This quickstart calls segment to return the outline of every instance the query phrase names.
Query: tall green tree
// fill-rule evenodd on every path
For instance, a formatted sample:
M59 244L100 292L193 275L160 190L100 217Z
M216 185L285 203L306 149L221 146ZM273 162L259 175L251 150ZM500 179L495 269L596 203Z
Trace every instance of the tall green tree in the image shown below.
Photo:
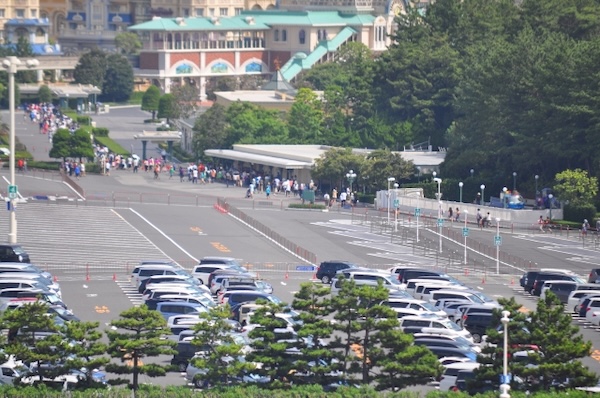
M527 380L536 381L530 385L531 391L547 391L554 387L571 388L596 385L599 377L582 364L581 359L590 355L592 345L590 341L585 341L579 330L578 326L573 324L571 314L565 313L563 304L553 292L548 292L543 299L538 300L536 311L532 313L528 326L531 333L531 342L539 346L539 350L529 355L534 361L540 364L535 367L525 367L523 374Z
M33 376L53 378L65 373L65 369L59 363L66 356L65 345L68 343L60 333L60 327L52 316L48 316L48 304L42 301L36 301L7 312L3 315L3 322L8 331L8 344L4 349L4 353L18 358L24 362L33 364L34 371ZM47 364L53 364L53 367L41 366Z
M192 342L201 354L193 358L191 362L196 368L204 370L193 383L199 388L222 384L227 385L235 383L242 379L245 373L251 372L256 366L244 360L245 346L237 342L234 337L231 325L228 321L231 314L231 310L228 305L211 307L208 312L200 313L200 321L193 328L195 333Z
M338 381L337 373L340 369L340 355L329 347L326 341L330 339L334 331L334 327L330 320L333 310L331 306L330 291L329 286L319 285L309 282L301 284L300 290L294 296L292 307L299 312L297 319L298 323L295 328L300 338L298 347L303 353L295 363L295 370L302 374L312 374L311 382L320 385L327 385Z
M75 131L71 136L70 143L69 142L70 152L69 157L74 157L79 158L79 162L82 163L82 158L93 159L94 157L94 151L90 135L88 131L84 129L80 128Z
M124 56L117 54L112 54L107 57L106 68L103 81L102 90L102 98L106 101L122 102L129 99L133 90L134 84L134 79L133 70L130 63Z
M131 365L111 363L106 366L107 371L118 374L132 374L131 387L135 392L139 387L139 375L144 374L151 377L163 376L171 365L162 365L158 363L150 363L142 364L142 360L161 355L173 355L176 351L172 348L177 344L173 341L161 337L171 333L165 320L159 312L150 310L144 305L123 311L117 320L111 322L112 329L105 331L109 340L108 352L111 357L120 359L122 363L130 361ZM125 383L128 381L120 378L118 382Z
M270 388L277 388L283 386L294 367L294 363L297 359L298 355L287 351L292 347L293 331L287 328L287 322L283 319L273 315L285 311L284 305L260 300L256 303L265 304L255 310L251 317L251 324L258 325L247 334L252 339L251 346L253 349L247 356L247 361L258 363L262 365L254 371L262 376L270 377L272 381L269 385Z
M102 341L103 336L102 332L98 330L99 322L69 321L61 329L66 341L75 342L66 346L65 349L69 355L65 358L65 367L69 369L79 369L83 371L85 377L80 382L85 388L102 387L98 383L94 381L93 374L94 370L103 367L109 363L110 359L105 355L107 351L108 345Z
M323 114L322 103L312 90L305 88L299 89L292 106L288 114L288 126L291 143L314 144L321 144L323 137Z
M71 141L72 137L70 131L67 129L59 129L52 135L52 147L49 152L49 156L56 159L61 158L65 162L67 157L69 157L71 153Z
M344 183L346 174L350 170L355 171L359 179L362 178L361 173L364 163L364 156L353 153L350 148L331 148L318 159L316 159L311 174L315 180L319 181L319 186L328 185L335 187L341 188Z
M598 178L589 176L587 171L579 169L573 170L566 170L560 173L556 174L554 189L558 197L563 202L568 202L569 204L574 206L592 204L598 193Z
M48 86L46 85L42 85L38 90L38 100L42 103L51 103L52 101L53 96L52 92Z
M106 73L108 58L107 54L101 50L97 49L93 49L80 57L79 61L74 70L73 75L76 83L83 84L90 84L102 88L104 87L104 81Z
M136 33L130 32L121 32L115 36L115 43L116 47L120 50L121 54L126 55L133 55L137 54L142 47L142 44L139 37Z
M279 112L272 110L268 110L256 105L246 102L231 104L226 111L227 129L226 147L230 147L234 144L239 143L252 144L256 143L265 144L280 144L288 142L288 129Z
M214 148L229 149L227 141L227 133L226 110L221 104L214 104L205 112L196 118L193 129L194 134L192 140L192 147L197 159L202 158L205 150Z
M175 100L176 105L178 109L177 114L178 112L179 117L187 119L192 116L197 112L199 103L199 98L200 94L199 89L196 85L188 84L180 85L172 88L172 94Z
M165 94L160 97L157 118L165 118L168 125L172 119L176 119L180 116L179 112L179 108L176 101L175 97L171 94Z
M403 180L411 180L415 174L415 167L412 161L405 160L400 153L394 152L387 150L378 150L372 152L367 155L360 172L359 181L372 190L376 190L387 189L388 177L394 177L399 184Z
M160 89L156 85L151 85L145 92L142 98L141 110L148 111L152 113L152 120L154 120L156 116L156 112L158 111L160 97L161 95Z

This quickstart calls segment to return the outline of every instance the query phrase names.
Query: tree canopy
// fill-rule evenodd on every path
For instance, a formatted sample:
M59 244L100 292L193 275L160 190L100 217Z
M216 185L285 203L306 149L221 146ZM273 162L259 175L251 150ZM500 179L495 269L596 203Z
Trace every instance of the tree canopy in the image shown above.
M122 102L128 100L133 90L134 84L134 79L133 70L130 63L124 56L117 54L112 54L107 57L107 64L104 76L102 88L102 94L101 98L106 101Z
M148 111L152 113L152 119L155 119L156 113L159 106L159 102L161 95L160 89L156 85L151 85L145 92L142 98L141 110Z

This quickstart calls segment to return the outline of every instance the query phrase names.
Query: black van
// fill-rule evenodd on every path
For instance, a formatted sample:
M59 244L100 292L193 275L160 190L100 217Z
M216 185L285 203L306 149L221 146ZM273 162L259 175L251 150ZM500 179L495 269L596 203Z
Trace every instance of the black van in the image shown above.
M13 262L30 263L30 258L28 253L24 251L22 247L19 245L4 244L0 244L0 262Z

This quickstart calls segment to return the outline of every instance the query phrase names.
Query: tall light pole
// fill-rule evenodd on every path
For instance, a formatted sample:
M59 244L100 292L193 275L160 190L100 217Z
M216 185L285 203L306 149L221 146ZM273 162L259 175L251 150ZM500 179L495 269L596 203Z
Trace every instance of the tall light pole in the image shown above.
M388 180L387 193L387 224L390 225L390 215L391 201L390 188L390 184L395 181L395 177L388 177L387 182Z
M10 133L9 140L9 161L10 183L9 191L10 205L9 228L8 239L10 244L17 244L17 226L16 215L14 206L17 193L15 174L16 151L15 146L15 87L14 76L20 68L22 64L21 60L14 56L9 56L4 59L2 64L7 70L9 78ZM26 68L32 68L39 65L39 61L35 59L30 59L26 61Z
M502 381L500 385L500 398L511 398L509 393L510 387L508 377L508 324L510 321L509 317L510 313L509 311L502 311L502 315L501 322L503 326L504 333L503 340L503 370Z
M535 181L535 208L539 207L538 206L538 185L539 175L536 174L534 177Z
M464 216L464 226L463 230L464 242L464 265L467 265L467 243L468 229L467 224L468 210L463 210Z
M463 188L464 184L461 180L458 185L459 185L459 202L462 203L463 201Z
M474 171L474 169L470 169L470 174L472 179L474 176L475 169Z
M502 196L503 204L503 208L507 208L508 202L507 194L508 190L507 187L503 187L502 192L503 190L503 198Z
M549 214L550 220L552 220L552 216L553 202L553 194L549 194L548 196L549 206Z
M394 208L395 212L394 223L394 232L397 232L397 224L398 210L399 202L397 206L395 203ZM397 189L399 186L399 184L398 183L394 183L395 197L395 201L396 203L398 201L397 197L398 197L397 193Z
M441 191L441 187L442 179L436 177L435 179L434 177L434 182L436 182L438 187L437 191L438 209L438 217L437 224L438 222L439 242L439 251L441 254L442 250L442 227L443 223L442 208L442 203L441 198L442 196ZM433 172L434 176L436 175L435 171L434 173Z
M485 184L481 184L480 186L481 192L481 205L482 207L485 203L485 195L484 197Z
M516 182L517 172L515 171L512 173L513 177L513 191L516 191Z
M350 191L351 192L353 192L353 182L356 178L357 177L356 172L355 174L353 170L350 170L346 175L346 177L349 183Z
M496 251L496 274L500 274L499 252L501 241L499 230L500 224L500 218L496 218L496 235L495 239Z

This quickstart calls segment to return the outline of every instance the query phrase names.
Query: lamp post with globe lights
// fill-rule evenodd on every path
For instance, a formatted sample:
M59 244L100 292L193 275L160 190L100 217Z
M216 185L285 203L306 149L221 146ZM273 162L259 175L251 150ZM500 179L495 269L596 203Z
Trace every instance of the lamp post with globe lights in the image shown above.
M387 224L390 225L390 217L391 203L390 184L395 181L395 177L388 177L387 180L388 184L387 189Z
M511 398L509 393L510 387L508 377L508 325L510 321L510 311L502 311L502 315L501 322L503 326L503 368L502 381L500 385L500 398Z
M516 191L516 182L517 172L515 171L512 173L513 177L513 191Z
M397 206L395 203L394 208L395 215L394 218L394 232L397 232L397 226L398 220L397 222L398 214L398 208L399 202ZM394 200L395 198L395 202L398 202L397 188L399 187L399 184L395 182L394 185L395 195Z
M481 192L481 206L485 205L485 198L484 194L485 188L485 184L481 184L480 186Z
M9 228L8 239L10 244L17 244L17 223L15 209L15 200L17 196L17 189L15 177L16 148L15 139L15 81L14 83L15 74L20 70L31 69L39 65L38 59L29 59L25 61L25 68L23 68L23 62L18 58L14 56L8 56L2 62L3 66L7 71L9 78L9 106L10 118L9 155L9 162L10 184L9 188L10 208Z
M538 205L538 185L539 175L536 174L534 177L535 181L535 206L537 209Z
M442 179L438 177L434 178L434 182L436 182L438 187L437 191L438 209L438 221L437 219L439 234L439 251L441 254L442 250L442 227L443 223L442 206L441 196L442 197L441 191L441 187ZM434 177L436 175L435 171L434 173Z
M462 203L463 201L463 188L464 184L461 180L458 185L459 185L459 202Z
M351 193L352 191L353 193L353 183L357 176L355 172L352 170L350 170L346 175L346 177L348 181Z

